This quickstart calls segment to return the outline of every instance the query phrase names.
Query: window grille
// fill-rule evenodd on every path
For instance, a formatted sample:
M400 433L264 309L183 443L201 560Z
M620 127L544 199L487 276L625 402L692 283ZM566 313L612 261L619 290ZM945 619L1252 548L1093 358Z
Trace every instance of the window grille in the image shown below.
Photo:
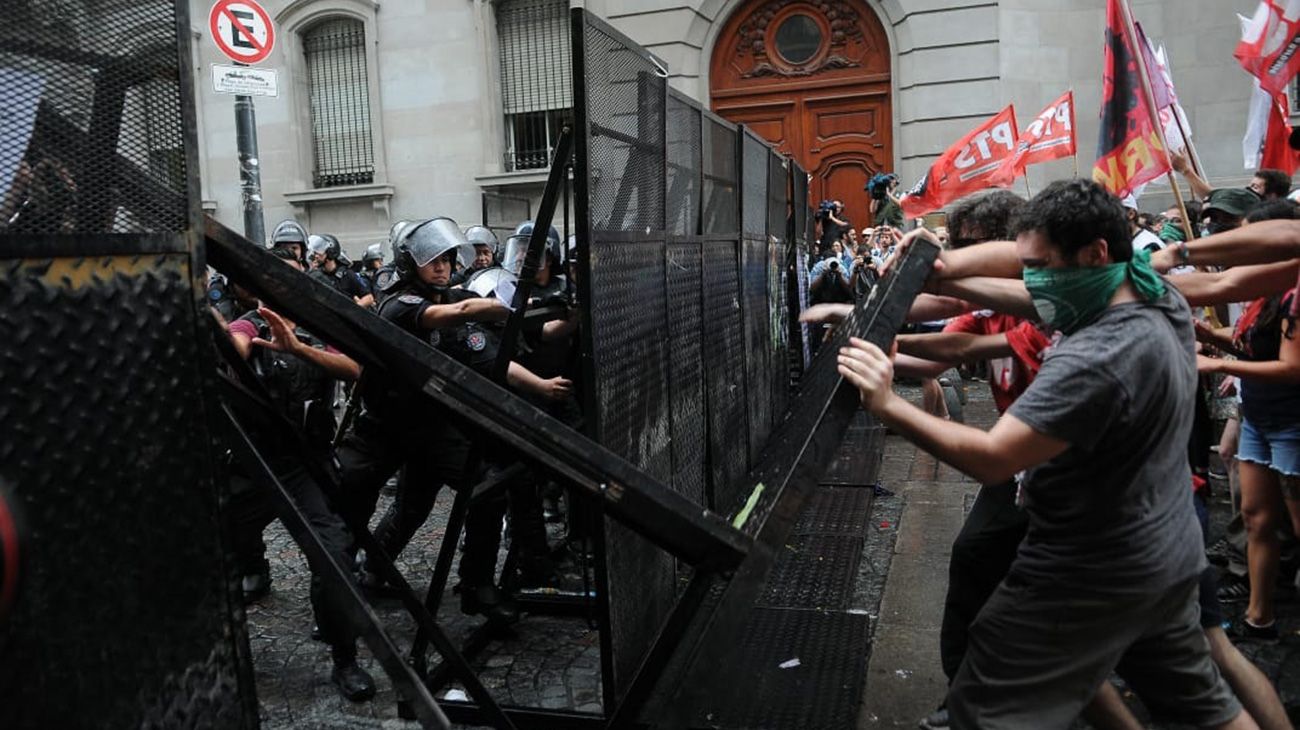
M371 110L369 98L364 26L361 21L347 18L333 18L313 26L302 35L310 90L310 106L314 157L313 184L319 188L373 183L374 179L374 155L371 132Z
M505 119L505 167L509 171L545 168L549 163L555 142L564 123L571 119L572 95L568 6L567 0L500 0L496 7L503 108Z

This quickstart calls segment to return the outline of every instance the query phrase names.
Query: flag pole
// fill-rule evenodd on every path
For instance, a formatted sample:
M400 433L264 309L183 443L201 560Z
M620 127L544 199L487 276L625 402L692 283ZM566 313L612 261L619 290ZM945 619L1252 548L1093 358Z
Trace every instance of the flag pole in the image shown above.
M1028 178L1027 171L1024 179L1026 190L1027 195L1029 199L1033 199L1032 189L1031 191L1030 184Z
M1128 0L1117 0L1125 22L1125 30L1131 42L1139 77L1151 122L1162 146L1168 167L1167 176L1178 208L1181 214L1184 232L1188 240L1194 240L1196 236L1192 230L1185 202L1173 170L1172 160L1156 106L1143 50L1138 47L1138 37Z
M1074 176L1076 179L1079 178L1079 165L1077 151L1072 155L1074 170Z

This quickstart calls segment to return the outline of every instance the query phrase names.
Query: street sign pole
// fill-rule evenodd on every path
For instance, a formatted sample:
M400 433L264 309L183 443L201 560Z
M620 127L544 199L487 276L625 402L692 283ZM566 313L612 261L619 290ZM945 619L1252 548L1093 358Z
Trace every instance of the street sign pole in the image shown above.
M269 56L274 46L275 32L270 16L255 0L216 0L209 14L209 28L214 42L219 50L239 66L246 66L261 62ZM265 245L265 231L255 112L252 95L236 95L235 106L236 135L245 237L261 245Z
M255 111L252 97L240 95L235 97L235 111L236 133L245 237L261 245L265 245L265 234Z

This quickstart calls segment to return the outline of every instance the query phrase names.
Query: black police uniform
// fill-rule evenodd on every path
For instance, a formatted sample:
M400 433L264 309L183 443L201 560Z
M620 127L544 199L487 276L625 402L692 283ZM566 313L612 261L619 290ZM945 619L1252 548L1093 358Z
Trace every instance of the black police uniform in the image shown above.
M375 535L390 557L395 557L429 515L441 484L457 489L472 488L479 466L470 463L471 445L448 412L422 394L392 380L384 372L367 370L360 383L364 409L340 444L338 454L349 508L364 521L374 512L380 487L401 467L396 498L376 528ZM437 349L484 374L489 372L498 350L498 338L485 326L475 322L429 331L420 325L419 318L434 303L409 287L400 286L381 303L378 314ZM458 573L468 587L492 586L505 506L504 497L472 505L466 519L464 551ZM454 303L476 296L469 291L448 289L443 303Z
M370 288L360 275L343 266L336 263L336 267L332 273L325 272L323 268L313 269L309 274L312 278L325 284L350 297L356 298L363 297L371 293Z
M255 345L248 361L281 413L300 428L321 462L331 468L331 440L334 421L329 405L334 379L318 365L290 354ZM353 539L341 517L330 508L319 488L301 464L290 435L284 433L275 422L252 413L252 438L280 481L286 487L321 538L328 552L343 565L350 565L349 551ZM275 517L268 485L257 484L233 467L231 509L237 565L244 576L266 569L263 530ZM343 610L329 599L319 576L323 567L312 564L311 602L322 638L334 648L336 660L354 657L356 633ZM272 332L266 321L255 311L240 318L255 324L259 337L269 340ZM325 349L325 344L300 327L294 331L299 340L316 349Z

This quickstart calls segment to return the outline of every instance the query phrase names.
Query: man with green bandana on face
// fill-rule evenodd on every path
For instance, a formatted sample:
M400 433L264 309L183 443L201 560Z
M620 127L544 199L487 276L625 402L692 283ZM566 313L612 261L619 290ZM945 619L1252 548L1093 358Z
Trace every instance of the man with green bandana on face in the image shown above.
M947 702L953 728L1068 728L1112 671L1118 671L1157 716L1200 727L1256 728L1218 673L1199 622L1197 578L1206 565L1190 492L1191 476L1186 456L1197 374L1191 313L1185 299L1151 269L1147 252L1133 252L1125 213L1119 201L1090 180L1069 180L1052 184L1023 208L1014 230L1025 285L1043 322L1065 336L1047 355L1037 378L989 432L929 416L892 392L892 360L875 346L855 338L839 355L840 373L861 392L862 403L884 424L985 485L1017 477L1030 528L1010 571L970 627L968 651L951 685Z

